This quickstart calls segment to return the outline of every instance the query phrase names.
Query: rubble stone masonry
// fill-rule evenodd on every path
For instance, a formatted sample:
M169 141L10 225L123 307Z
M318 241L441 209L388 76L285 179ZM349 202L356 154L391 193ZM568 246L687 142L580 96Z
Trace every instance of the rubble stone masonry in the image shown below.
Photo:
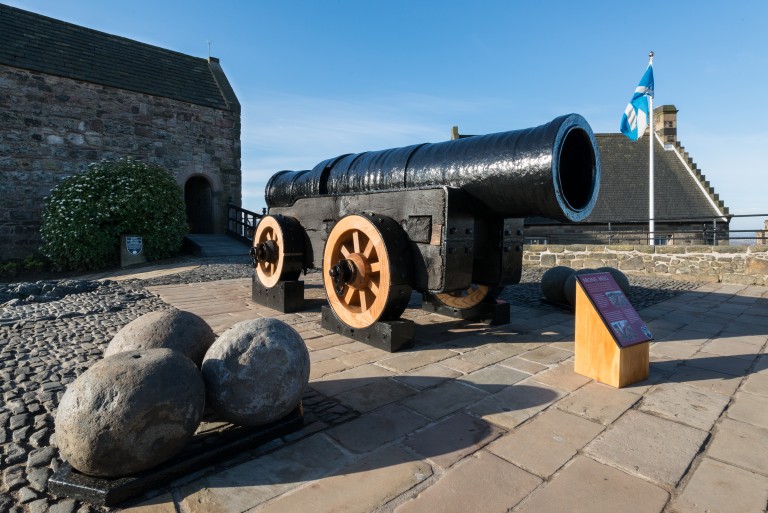
M148 164L159 165L173 174L182 188L189 177L204 176L213 187L214 225L219 233L226 227L226 204L229 197L238 205L241 199L240 146L240 113L48 75L0 65L0 260L23 257L34 252L41 243L39 230L44 202L51 189L65 178L86 168L89 163L129 157Z
M614 267L629 274L634 274L746 285L768 285L768 246L689 246L607 245L527 245L524 251L524 266L547 268L560 265L578 269L585 268Z

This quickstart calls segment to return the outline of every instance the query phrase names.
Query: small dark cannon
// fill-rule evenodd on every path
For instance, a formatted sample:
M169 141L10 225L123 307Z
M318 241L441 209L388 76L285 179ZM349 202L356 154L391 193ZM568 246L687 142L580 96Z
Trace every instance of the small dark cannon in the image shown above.
M303 269L321 268L328 301L337 318L352 329L368 328L378 321L397 319L406 308L413 288L455 310L468 309L493 298L500 286L519 282L522 268L523 218L536 216L578 223L589 215L596 202L601 177L597 143L587 121L573 113L534 128L464 138L444 142L345 155L323 161L311 170L278 172L267 182L266 198L269 211L256 230L252 252L258 281L267 289L283 281L296 280Z

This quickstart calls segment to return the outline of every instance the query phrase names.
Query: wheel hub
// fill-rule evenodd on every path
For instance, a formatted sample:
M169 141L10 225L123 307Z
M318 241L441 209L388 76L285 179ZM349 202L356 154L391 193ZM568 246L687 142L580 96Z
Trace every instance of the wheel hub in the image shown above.
M268 240L258 244L253 248L251 250L251 254L254 259L255 263L275 263L278 259L279 253L278 248L274 240Z
M345 286L355 281L358 274L357 268L353 261L346 259L341 259L329 269L329 275L332 280L334 290L338 296L343 296Z

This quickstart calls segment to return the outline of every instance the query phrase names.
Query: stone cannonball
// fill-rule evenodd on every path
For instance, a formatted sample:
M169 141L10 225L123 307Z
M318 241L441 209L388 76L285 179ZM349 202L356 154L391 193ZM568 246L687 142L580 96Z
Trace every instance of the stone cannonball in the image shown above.
M247 426L257 426L275 421L285 416L298 406L309 379L310 364L308 351L301 337L292 327L276 319L264 318L238 323L221 335L206 353L202 366L202 372L206 385L208 404L225 419L236 424Z
M595 269L586 268L577 270L569 276L565 282L564 287L564 293L568 304L575 307L576 299L576 276L584 274L589 274L597 272Z
M610 273L614 280L621 289L624 294L628 296L630 289L630 284L629 280L625 274L621 271L615 268L611 267L602 267L597 269L597 272L606 272Z
M543 296L550 301L563 304L567 303L564 286L566 281L570 275L575 272L572 268L565 266L556 266L547 270L542 276L540 285Z
M200 317L190 312L173 309L152 312L142 315L119 330L106 349L105 356L111 356L123 351L156 348L167 348L177 350L189 358L199 367L207 350L215 340L215 334L207 323Z
M114 478L128 475L153 467L173 457L189 442L201 420L205 405L205 388L199 369L185 356L170 349L149 349L140 351L126 351L99 361L68 386L58 407L55 419L55 434L61 456L80 472L93 476Z

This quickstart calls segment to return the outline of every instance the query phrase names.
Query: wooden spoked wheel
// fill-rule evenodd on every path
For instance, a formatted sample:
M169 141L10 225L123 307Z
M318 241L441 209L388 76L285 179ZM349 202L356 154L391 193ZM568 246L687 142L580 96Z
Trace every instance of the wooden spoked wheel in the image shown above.
M460 310L473 308L485 300L489 300L495 298L494 288L488 285L472 284L469 288L459 291L434 294L434 298L446 306Z
M280 281L297 280L303 267L303 259L304 237L303 230L297 221L293 218L280 215L270 215L264 217L260 220L253 238L253 246L251 250L257 277L263 286L269 288L273 287Z
M378 321L389 320L399 317L407 306L411 291L410 280L410 261L407 237L398 223L384 216L352 214L339 220L329 234L323 256L323 270L324 284L329 303L337 318L351 328L366 328Z

